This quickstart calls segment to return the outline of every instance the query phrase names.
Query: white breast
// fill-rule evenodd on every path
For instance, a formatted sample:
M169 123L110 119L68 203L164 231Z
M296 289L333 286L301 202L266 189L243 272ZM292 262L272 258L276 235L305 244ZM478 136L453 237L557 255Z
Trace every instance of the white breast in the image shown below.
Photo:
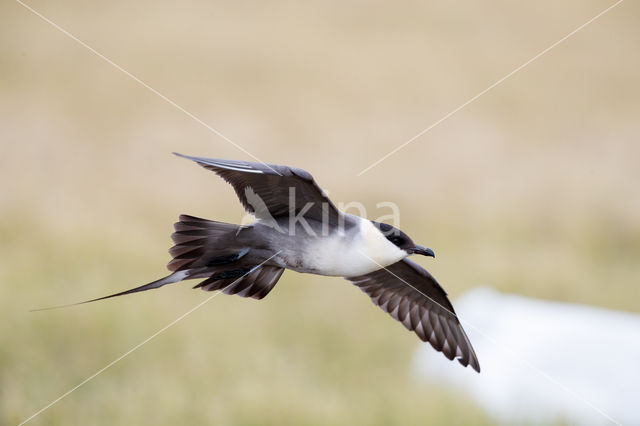
M395 263L408 255L405 251L399 248L392 243L367 219L358 218L359 222L358 228L345 234L336 232L327 237L312 240L304 251L303 256L304 269L308 272L324 275L337 276L356 276L369 273Z

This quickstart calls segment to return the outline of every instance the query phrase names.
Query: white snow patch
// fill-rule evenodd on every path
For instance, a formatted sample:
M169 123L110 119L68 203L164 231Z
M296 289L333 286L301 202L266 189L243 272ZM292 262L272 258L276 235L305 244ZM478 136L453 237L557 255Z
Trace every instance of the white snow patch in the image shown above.
M424 343L416 350L413 368L419 378L434 383L450 386L454 392L466 392L484 409L502 422L552 422L561 419L570 423L587 424L613 424L607 416L623 424L640 424L640 315L587 306L538 300L514 295L502 294L487 288L477 288L465 294L453 304L478 356L482 372L477 374L469 368L454 364Z

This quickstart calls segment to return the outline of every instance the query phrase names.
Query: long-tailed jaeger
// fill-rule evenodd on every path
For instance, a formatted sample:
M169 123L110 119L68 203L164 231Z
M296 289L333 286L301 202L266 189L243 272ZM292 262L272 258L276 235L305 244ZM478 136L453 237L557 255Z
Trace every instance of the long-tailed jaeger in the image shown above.
M369 296L374 303L451 360L456 359L464 366L480 371L478 360L470 342L458 319L446 293L429 272L409 259L408 255L417 254L435 257L432 250L415 244L409 236L395 227L339 211L306 171L293 167L240 161L194 157L175 153L181 157L192 160L215 173L232 185L241 203L258 220L244 226L181 215L172 235L174 246L168 251L173 258L166 267L173 272L166 277L142 286L82 303L143 291L190 279L205 279L193 288L261 299L270 292L286 269L304 273L345 277Z

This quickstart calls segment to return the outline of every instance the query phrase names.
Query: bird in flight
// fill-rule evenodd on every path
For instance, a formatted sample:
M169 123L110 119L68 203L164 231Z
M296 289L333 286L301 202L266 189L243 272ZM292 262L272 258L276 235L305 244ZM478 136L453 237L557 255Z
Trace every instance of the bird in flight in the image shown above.
M195 157L174 153L178 156L192 160L221 177L232 186L245 209L256 217L256 221L244 226L208 220L181 214L171 237L175 245L168 251L173 258L166 267L173 273L168 276L139 287L84 302L90 302L156 288L188 279L204 279L193 288L261 299L270 292L286 269L304 273L345 277L369 296L374 303L450 360L456 359L465 367L469 365L479 373L480 367L475 352L444 290L429 272L408 258L412 253L434 257L433 250L415 244L409 236L395 227L339 211L307 172L294 167L240 161Z

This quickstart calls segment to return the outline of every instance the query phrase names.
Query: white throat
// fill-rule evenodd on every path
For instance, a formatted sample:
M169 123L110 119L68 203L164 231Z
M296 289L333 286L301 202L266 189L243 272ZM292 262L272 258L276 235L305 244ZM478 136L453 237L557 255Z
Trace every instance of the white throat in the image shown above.
M336 276L356 276L366 274L390 265L399 261L408 256L406 252L391 243L371 221L358 217L358 228L346 233L335 233L328 237L317 239L309 244L305 251L303 259L304 265L302 269L318 274Z
M369 220L365 219L361 219L360 224L360 234L362 245L359 250L378 266L374 270L391 265L408 256L407 252L401 249L389 241L375 225Z

